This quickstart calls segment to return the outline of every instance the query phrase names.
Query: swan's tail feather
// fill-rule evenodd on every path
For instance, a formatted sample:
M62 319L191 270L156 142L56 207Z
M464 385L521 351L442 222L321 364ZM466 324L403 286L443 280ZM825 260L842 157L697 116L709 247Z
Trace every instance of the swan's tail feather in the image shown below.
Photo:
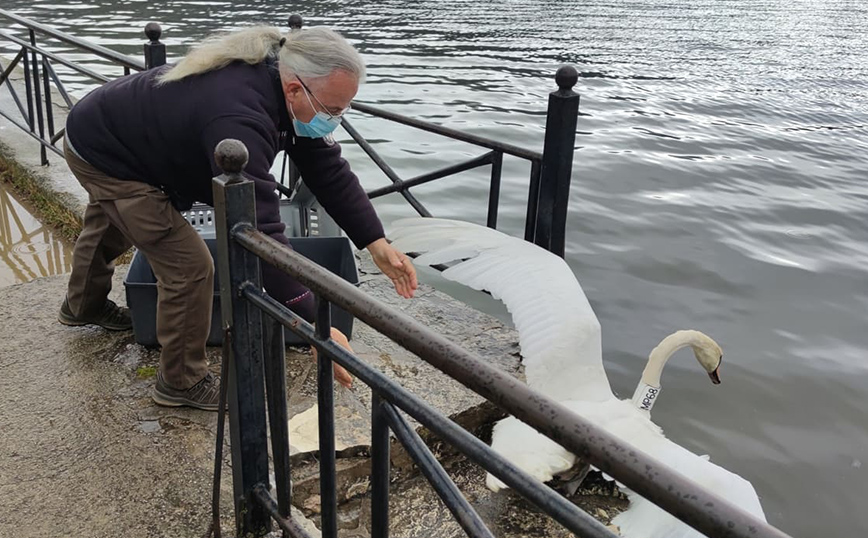
M526 424L513 417L508 417L495 424L492 434L492 449L522 470L539 480L545 482L551 480L555 475L571 468L575 462L575 457L558 444L544 436ZM486 485L494 492L508 487L504 483L489 473L486 478Z

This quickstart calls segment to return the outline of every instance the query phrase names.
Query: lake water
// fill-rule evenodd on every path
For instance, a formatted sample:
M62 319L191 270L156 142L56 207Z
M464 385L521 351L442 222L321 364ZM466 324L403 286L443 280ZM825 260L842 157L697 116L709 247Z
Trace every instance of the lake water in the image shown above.
M541 149L547 97L558 65L571 62L582 73L576 88L582 97L568 223L567 256L602 322L605 361L613 386L623 398L631 396L648 352L664 335L683 327L710 333L724 348L723 384L714 388L685 351L667 366L664 395L655 408L655 419L672 439L751 480L758 491L770 522L797 537L868 535L868 320L868 45L868 8L863 2L840 0L553 1L432 0L359 2L305 1L289 5L252 1L75 1L3 0L3 7L131 55L140 55L145 22L160 21L172 58L210 32L260 22L283 26L290 12L302 13L308 25L329 25L353 40L366 59L370 74L357 99L391 110L533 149ZM482 152L464 144L388 124L353 112L353 121L402 177L408 178ZM487 168L426 185L414 191L435 215L484 222ZM502 230L521 235L527 194L528 165L506 158L500 218ZM344 150L368 189L387 184L383 174L352 144ZM384 223L413 213L398 195L376 201ZM95 68L117 76L120 70L92 62ZM80 80L72 92L81 95L89 87Z

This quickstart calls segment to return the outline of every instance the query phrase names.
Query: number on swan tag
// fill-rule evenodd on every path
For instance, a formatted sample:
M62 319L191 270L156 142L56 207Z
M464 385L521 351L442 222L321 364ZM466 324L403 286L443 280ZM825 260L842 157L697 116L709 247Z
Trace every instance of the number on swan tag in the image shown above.
M661 389L660 387L655 387L644 383L640 383L635 392L632 401L639 409L650 412L656 400L660 393Z

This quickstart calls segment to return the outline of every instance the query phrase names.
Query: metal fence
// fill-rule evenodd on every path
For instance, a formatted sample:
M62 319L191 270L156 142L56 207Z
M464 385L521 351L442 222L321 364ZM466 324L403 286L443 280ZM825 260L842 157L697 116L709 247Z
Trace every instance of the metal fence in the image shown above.
M41 164L48 165L47 151L52 151L63 158L63 151L56 146L63 137L64 129L55 127L52 84L66 106L71 107L73 102L54 68L54 64L60 64L93 80L103 83L111 79L67 59L42 47L37 41L37 35L53 38L77 49L96 55L122 67L124 76L130 74L132 70L140 71L160 60L162 50L162 63L165 63L165 47L158 42L160 28L152 22L146 26L145 30L151 42L145 45L145 62L134 59L111 50L64 33L32 20L24 18L6 10L0 9L0 17L19 25L27 32L27 39L14 35L11 29L0 30L0 39L21 47L11 62L5 66L0 63L0 87L6 86L10 92L20 114L20 118L0 110L2 116L27 133L41 144ZM23 103L9 77L20 64L23 68L25 87L25 103Z
M426 207L410 192L411 188L482 166L491 166L488 202L487 225L493 228L497 225L503 157L507 155L529 161L531 166L524 238L560 255L564 256L566 219L572 168L579 97L572 89L579 75L572 66L564 66L554 75L559 89L551 93L549 98L544 148L542 152L527 149L398 114L362 103L352 102L352 108L356 111L464 142L488 150L475 158L408 179L402 179L345 117L341 124L344 129L391 181L390 185L368 191L368 197L375 198L399 192L418 214L432 216ZM58 144L65 131L56 126L52 101L53 87L68 107L73 105L64 84L55 71L54 64L60 64L103 84L111 79L48 50L37 41L38 36L53 39L108 60L122 68L124 75L166 64L166 46L160 42L161 28L155 23L146 24L144 31L149 41L144 44L144 61L135 59L54 29L0 8L0 19L5 18L22 27L27 33L26 39L13 34L11 30L0 30L0 39L21 47L12 62L5 66L0 63L0 87L5 85L13 95L20 117L0 110L0 114L40 143L42 164L48 164L47 151L63 156ZM26 93L23 103L8 77L19 64L23 67ZM292 196L297 175L290 163L283 168L288 176L287 185L280 183L275 187L284 195ZM289 22L290 26L301 27L301 17L294 15Z

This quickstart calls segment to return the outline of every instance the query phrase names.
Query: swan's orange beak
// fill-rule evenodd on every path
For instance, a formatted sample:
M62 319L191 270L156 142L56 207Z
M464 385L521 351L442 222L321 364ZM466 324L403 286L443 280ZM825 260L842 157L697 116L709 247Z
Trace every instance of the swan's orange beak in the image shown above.
M708 373L709 376L713 384L720 384L721 382L719 375L719 372L720 366L713 371Z

